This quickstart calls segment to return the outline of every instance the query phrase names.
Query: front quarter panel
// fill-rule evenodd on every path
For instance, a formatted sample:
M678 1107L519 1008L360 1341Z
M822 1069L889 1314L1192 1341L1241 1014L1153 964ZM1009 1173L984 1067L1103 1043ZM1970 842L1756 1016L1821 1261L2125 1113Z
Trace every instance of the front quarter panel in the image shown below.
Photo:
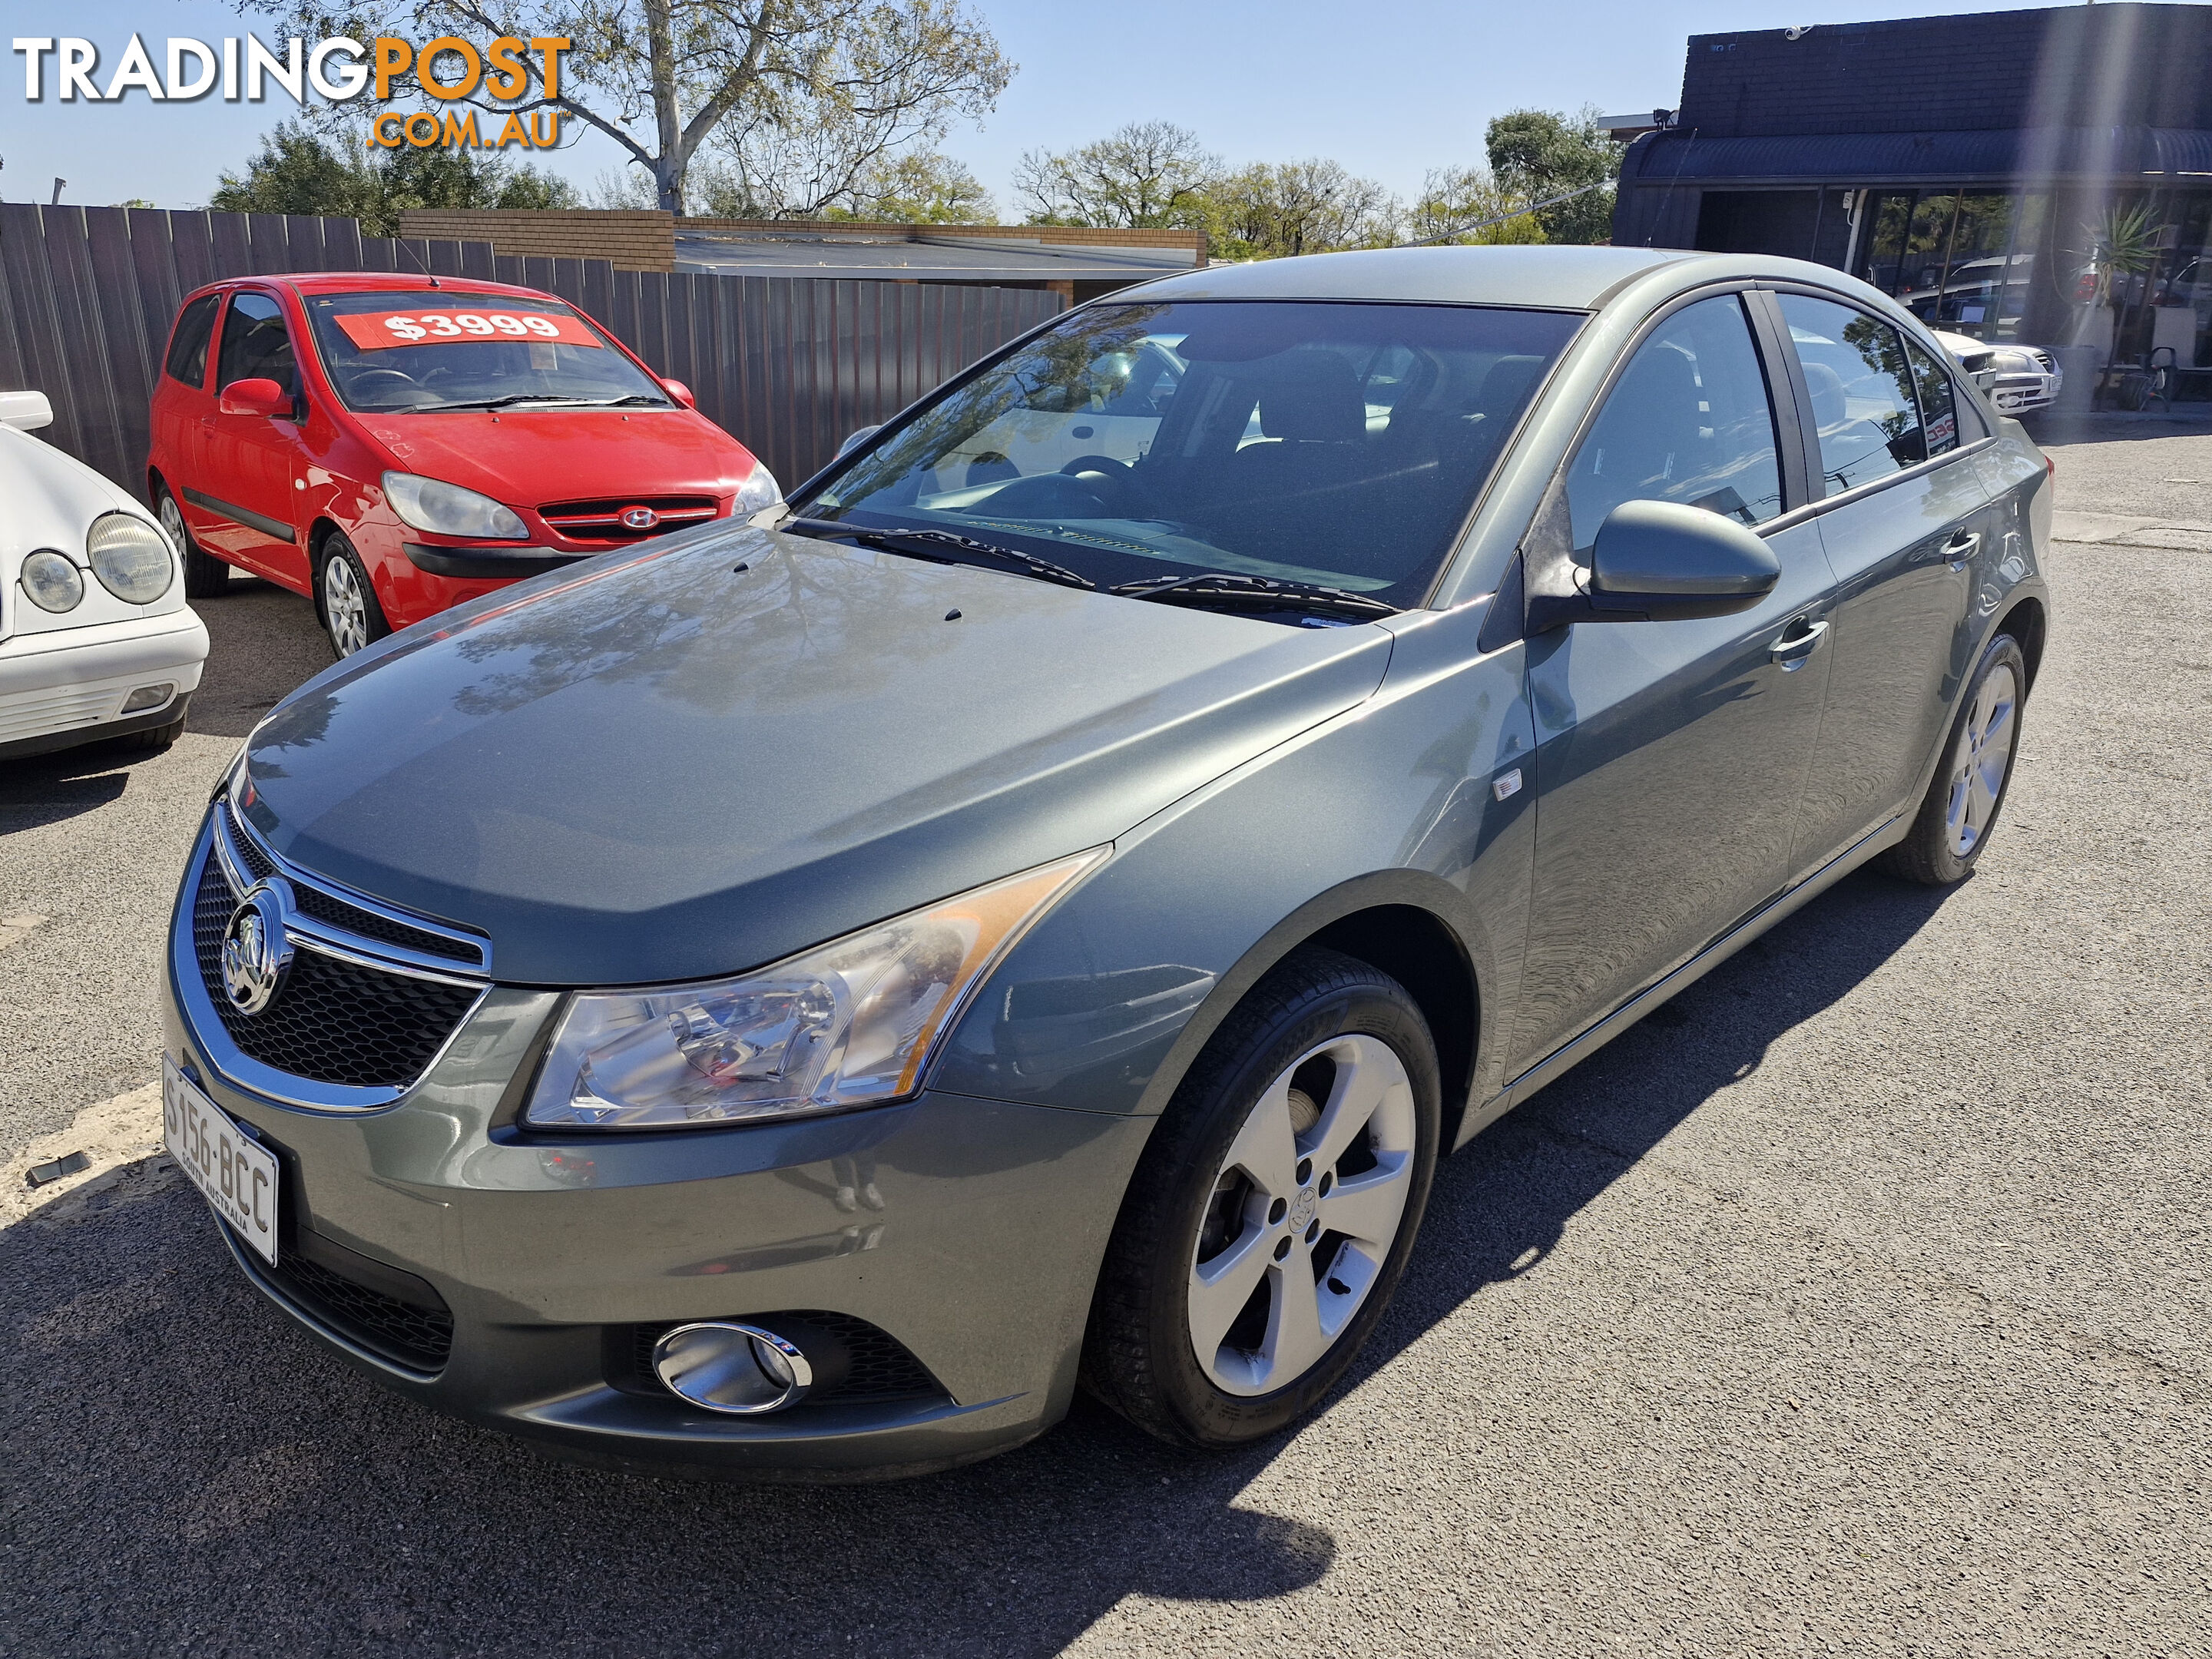
M1334 921L1376 906L1413 906L1441 920L1462 946L1474 973L1485 1027L1501 1018L1518 979L1533 828L1534 777L1500 801L1492 784L1528 761L1533 733L1518 643L1485 656L1476 644L1486 603L1449 612L1413 612L1392 623L1397 636L1389 674L1370 702L1280 746L1160 813L1117 842L1114 857L1022 942L969 1007L935 1069L935 1088L1116 1115L1159 1113L1206 1038L1269 967ZM1495 1059L1479 1048L1474 1092L1482 1098L1495 1088Z

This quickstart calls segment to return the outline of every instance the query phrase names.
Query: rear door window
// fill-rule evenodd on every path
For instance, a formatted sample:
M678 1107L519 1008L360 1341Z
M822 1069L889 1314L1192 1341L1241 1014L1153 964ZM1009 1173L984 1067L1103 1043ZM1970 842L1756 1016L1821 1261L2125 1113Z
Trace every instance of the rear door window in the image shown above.
M218 293L203 295L189 303L182 311L174 329L163 368L170 378L198 389L204 383L207 355L222 295Z
M1955 449L1962 441L1961 422L1951 379L1947 370L1920 346L1908 339L1905 343L1906 356L1917 392L1927 456L1931 459Z
M1852 307L1802 295L1782 295L1779 302L1804 371L1817 433L1823 486L1816 494L1835 496L1928 459L1929 435L1923 428L1915 380L1900 334L1891 325ZM1955 417L1949 437L1956 442Z
M1638 349L1610 394L1568 474L1568 493L1575 547L1586 550L1594 543L1599 525L1614 507L1629 500L1658 499L1703 507L1752 526L1778 515L1783 503L1776 431L1769 392L1740 299L1731 295L1695 302L1666 319Z

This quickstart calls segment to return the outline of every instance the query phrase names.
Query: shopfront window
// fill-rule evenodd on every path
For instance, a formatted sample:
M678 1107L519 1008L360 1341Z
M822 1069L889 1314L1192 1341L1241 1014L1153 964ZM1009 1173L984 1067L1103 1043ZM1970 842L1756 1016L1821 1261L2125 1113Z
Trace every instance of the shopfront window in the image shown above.
M2045 348L2093 346L2102 362L2212 369L2212 190L2073 187L2014 192L1957 188L1866 190L1855 213L1851 271L1892 295L1933 328L1985 341ZM2123 265L2110 259L2110 236L2132 216L2140 216L2136 245ZM2212 398L2212 374L2183 374L2172 385L2178 400Z
M2033 244L2020 236L2022 209L2040 202L1999 192L1954 191L1883 192L1875 196L1861 241L1857 274L1893 296L1931 325L1988 341L2014 338L2027 306L2034 260Z

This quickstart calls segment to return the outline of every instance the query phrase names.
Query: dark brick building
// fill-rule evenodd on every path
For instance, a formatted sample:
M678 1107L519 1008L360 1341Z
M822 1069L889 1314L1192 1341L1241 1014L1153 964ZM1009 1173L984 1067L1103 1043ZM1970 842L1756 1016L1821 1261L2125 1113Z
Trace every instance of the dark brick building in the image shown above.
M2086 341L2126 358L2169 345L2185 367L2212 357L2212 6L2102 3L2098 5L1697 36L1689 40L1680 107L1671 127L1637 140L1625 156L1613 239L1619 244L1784 253L1849 270L1885 289L1940 325L1981 337ZM2151 272L2094 283L2100 241L2136 210L2160 250Z

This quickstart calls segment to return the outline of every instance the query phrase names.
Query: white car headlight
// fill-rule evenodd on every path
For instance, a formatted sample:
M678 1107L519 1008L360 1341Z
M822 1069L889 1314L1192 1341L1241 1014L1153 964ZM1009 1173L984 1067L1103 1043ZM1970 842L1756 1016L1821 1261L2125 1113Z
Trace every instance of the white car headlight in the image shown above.
M50 612L61 613L73 610L84 598L85 586L77 567L64 555L52 550L39 550L26 556L20 571L20 580L27 596L40 608Z
M733 516L741 520L776 504L783 498L780 486L772 473L762 464L757 463L739 489L733 507Z
M976 986L1048 905L1106 854L1103 847L1000 880L730 980L632 991L579 994L570 1001L541 1070L524 1118L531 1127L633 1128L678 1127L822 1114L896 1100L916 1091L930 1053Z
M108 591L125 602L142 605L150 604L167 592L172 580L173 561L167 540L156 527L127 513L105 514L93 522L87 534L87 553L94 574Z
M525 540L530 534L523 521L510 508L480 493L427 477L389 471L382 475L382 486L397 515L410 527L434 533L489 539Z

